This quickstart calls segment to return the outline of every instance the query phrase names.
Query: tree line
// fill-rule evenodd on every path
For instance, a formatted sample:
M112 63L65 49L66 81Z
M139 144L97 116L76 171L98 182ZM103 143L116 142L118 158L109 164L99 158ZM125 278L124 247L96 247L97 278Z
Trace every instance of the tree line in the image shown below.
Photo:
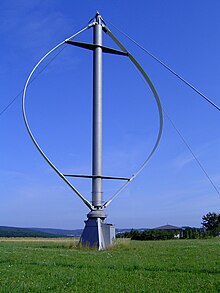
M202 217L202 228L186 227L176 230L163 230L153 229L141 231L132 229L133 230L122 233L119 233L115 236L118 238L130 238L133 240L160 240L177 239L175 238L182 239L199 239L220 236L220 214L216 213L212 213L210 212Z

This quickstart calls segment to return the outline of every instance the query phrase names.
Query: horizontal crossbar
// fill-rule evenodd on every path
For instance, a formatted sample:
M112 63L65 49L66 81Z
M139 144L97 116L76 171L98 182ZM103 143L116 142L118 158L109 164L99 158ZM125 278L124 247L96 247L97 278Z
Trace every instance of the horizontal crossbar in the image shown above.
M84 178L93 178L91 179L96 178L106 179L119 180L124 180L128 181L131 179L129 178L123 177L107 176L90 175L72 174L62 174L66 177Z
M114 49L100 45L87 43L82 42L78 42L70 40L69 40L64 41L68 44L73 45L79 47L85 48L86 49L93 50L98 47L100 47L104 53L107 53L119 55L123 55L127 56L128 55L127 52L125 52Z

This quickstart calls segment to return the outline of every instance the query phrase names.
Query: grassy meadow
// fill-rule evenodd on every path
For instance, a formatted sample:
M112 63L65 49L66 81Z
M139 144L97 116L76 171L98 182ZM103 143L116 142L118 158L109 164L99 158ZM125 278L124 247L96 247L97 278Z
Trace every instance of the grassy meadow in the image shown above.
M0 293L27 292L84 292L92 292L96 293L115 292L185 292L220 292L220 238L215 239L193 240L142 241L119 240L112 248L105 251L77 248L77 242L72 239L0 239Z

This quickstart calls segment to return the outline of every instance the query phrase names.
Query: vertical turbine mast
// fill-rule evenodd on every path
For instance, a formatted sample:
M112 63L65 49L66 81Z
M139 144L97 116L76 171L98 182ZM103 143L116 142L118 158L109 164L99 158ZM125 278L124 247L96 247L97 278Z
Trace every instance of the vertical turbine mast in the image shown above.
M93 133L92 137L93 141L92 146L92 175L95 176L92 180L92 205L97 209L102 209L102 177L101 179L102 173L102 46L102 29L101 16L97 11L95 18L95 23L93 29L93 43L95 46L93 53Z
M93 116L92 139L92 204L93 208L87 216L89 218L85 222L85 227L81 236L81 241L82 245L96 246L100 249L103 249L112 243L112 241L115 237L115 229L114 225L110 225L105 223L106 216L104 210L102 199L102 178L103 180L102 171L102 52L102 29L103 29L101 16L97 11L93 25L93 43L92 47L93 51Z

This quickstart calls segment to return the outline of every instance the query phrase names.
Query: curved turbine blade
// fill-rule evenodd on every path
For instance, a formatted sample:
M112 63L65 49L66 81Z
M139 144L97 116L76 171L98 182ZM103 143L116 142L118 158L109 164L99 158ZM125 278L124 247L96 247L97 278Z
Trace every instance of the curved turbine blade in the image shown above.
M40 59L40 60L35 66L31 72L25 84L22 99L22 111L25 124L27 130L32 141L42 156L51 167L63 180L77 195L84 203L90 210L93 210L93 207L91 203L74 187L56 167L49 159L43 151L37 142L30 128L26 114L25 103L27 88L29 84L31 78L38 67L51 53L61 46L67 41L65 40L64 40L53 48ZM89 25L73 35L67 39L67 40L71 39L75 37L92 26L92 24Z
M159 129L156 141L150 153L147 158L135 174L131 177L129 181L124 184L104 205L104 207L107 207L127 186L144 168L156 150L159 144L162 135L163 125L163 112L160 100L155 88L149 77L141 66L138 62L133 56L123 45L114 35L106 26L103 29L109 36L120 48L123 52L127 53L128 57L130 60L140 73L150 88L153 94L156 101L159 114L159 118L160 122Z

